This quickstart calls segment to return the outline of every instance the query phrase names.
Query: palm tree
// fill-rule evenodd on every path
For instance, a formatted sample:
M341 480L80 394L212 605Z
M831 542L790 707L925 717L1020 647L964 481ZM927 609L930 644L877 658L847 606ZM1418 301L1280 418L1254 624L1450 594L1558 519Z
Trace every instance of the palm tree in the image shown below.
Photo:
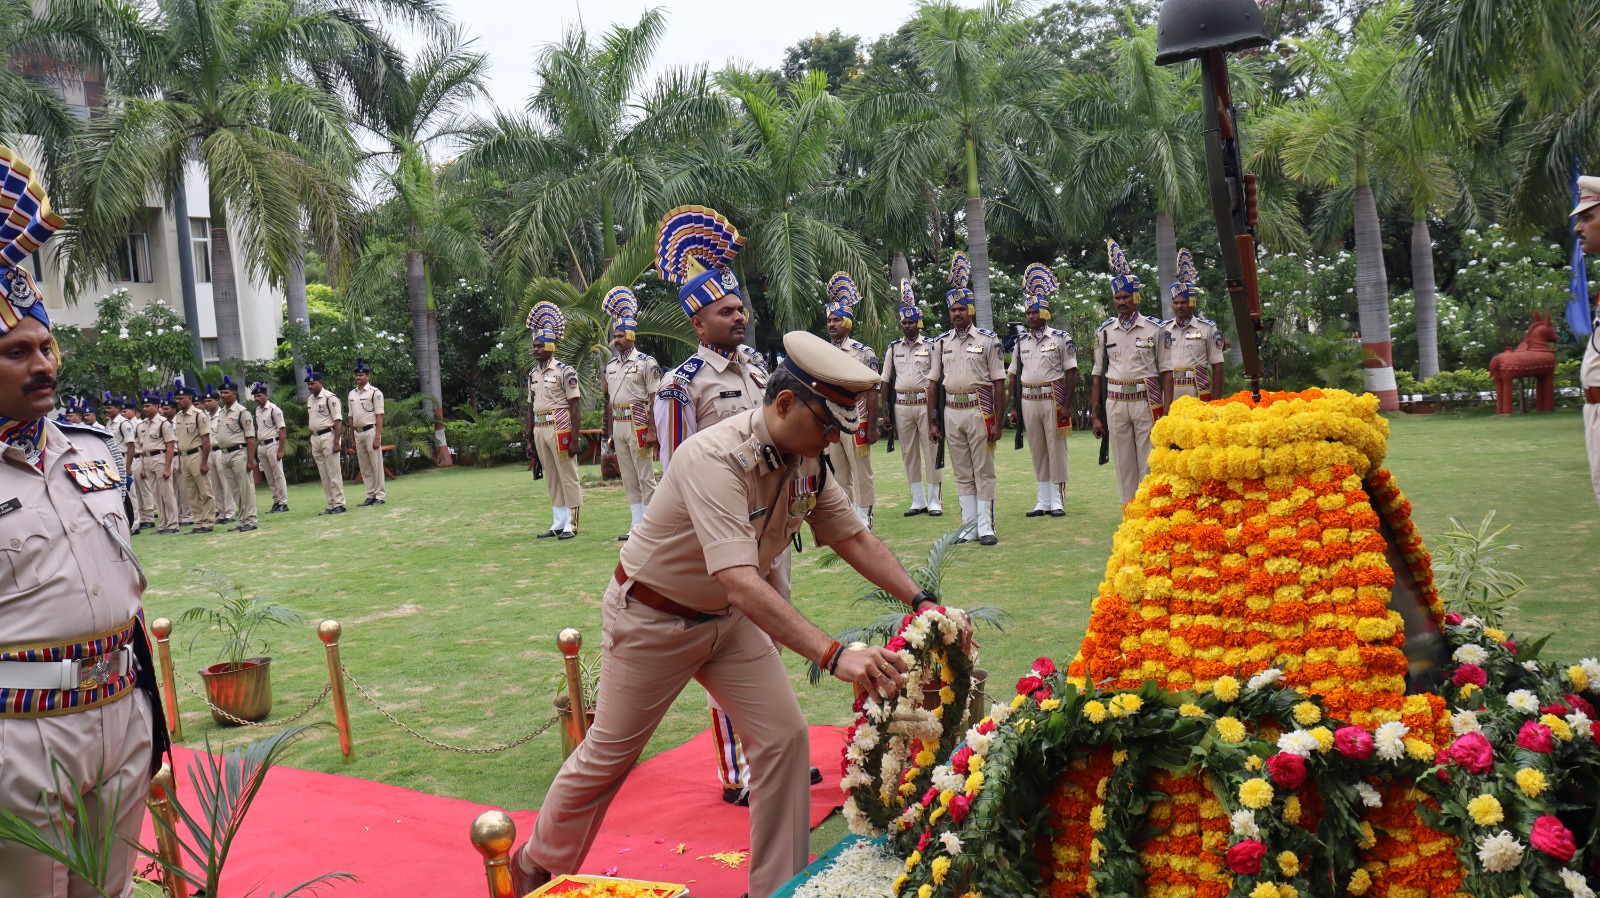
M966 192L966 226L979 325L992 329L993 313L989 285L986 191L1004 201L993 209L998 215L1048 226L1053 223L1057 201L1055 182L1038 161L1058 156L1069 130L1058 109L1045 95L1060 70L1055 58L1030 40L1023 5L1013 0L988 0L980 9L967 9L949 0L922 4L913 22L915 45L925 78L893 73L862 95L853 106L851 129L884 133L884 140L904 147L894 164L905 167L893 177L910 182L929 172L955 167Z

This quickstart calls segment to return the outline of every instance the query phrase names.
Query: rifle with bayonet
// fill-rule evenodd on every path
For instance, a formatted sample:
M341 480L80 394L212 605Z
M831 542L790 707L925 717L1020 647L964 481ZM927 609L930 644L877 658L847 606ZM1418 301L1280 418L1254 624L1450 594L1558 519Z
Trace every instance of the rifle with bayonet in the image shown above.
M895 452L896 430L896 408L895 377L893 371L894 350L892 342L886 350L885 369L886 382L882 390L882 398L881 402L884 426L883 431L887 446L887 452L891 453Z
M1014 437L1014 450L1020 450L1024 448L1025 430L1021 397L1021 386L1020 377L1015 378L1012 384L1011 406L1016 422Z
M1102 346L1102 356L1101 369L1105 374L1098 379L1100 386L1099 395L1093 398L1097 415L1102 425L1102 430L1098 455L1098 465L1108 464L1110 460L1110 425L1108 412L1109 375L1110 371L1109 356L1109 347L1103 335L1100 339Z
M945 466L945 460L947 437L945 430L945 418L943 398L944 394L942 383L930 382L929 386L928 399L932 404L929 409L929 414L933 416L938 425L940 436L935 457L935 469L942 471Z

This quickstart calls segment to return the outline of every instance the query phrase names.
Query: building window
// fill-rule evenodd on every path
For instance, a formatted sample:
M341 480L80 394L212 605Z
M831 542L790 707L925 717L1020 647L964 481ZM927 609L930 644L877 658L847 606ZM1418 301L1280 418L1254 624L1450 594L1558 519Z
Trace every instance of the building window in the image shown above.
M191 237L196 283L210 283L212 279L211 272L209 218L190 218Z
M148 234L144 233L132 233L123 238L119 243L113 262L120 282L149 283L154 281L150 263Z

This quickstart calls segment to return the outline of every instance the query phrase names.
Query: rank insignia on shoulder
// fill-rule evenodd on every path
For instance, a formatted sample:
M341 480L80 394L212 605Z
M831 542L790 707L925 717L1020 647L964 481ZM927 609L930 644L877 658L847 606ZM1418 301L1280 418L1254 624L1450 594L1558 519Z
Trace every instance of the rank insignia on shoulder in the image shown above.
M775 471L784 466L784 463L781 455L774 446L767 444L762 446L761 450L763 463L765 464L769 471Z
M113 464L106 461L92 461L80 463L66 463L61 467L69 474L83 493L116 489L122 481Z

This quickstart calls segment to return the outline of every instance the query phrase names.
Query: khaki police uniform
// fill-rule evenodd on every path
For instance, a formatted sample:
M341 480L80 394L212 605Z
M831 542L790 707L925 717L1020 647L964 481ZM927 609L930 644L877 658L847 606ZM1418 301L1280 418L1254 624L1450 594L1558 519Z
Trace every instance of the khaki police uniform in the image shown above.
M211 434L211 456L208 476L217 508L218 520L231 520L236 518L237 508L237 501L233 493L232 484L227 480L219 453L219 425L221 418L220 405L217 413L206 412Z
M367 499L381 502L386 498L384 465L381 448L373 447L373 439L378 417L384 415L384 393L370 383L364 388L358 387L349 391L348 403L353 442L360 472L364 483Z
M249 466L247 439L255 436L256 424L254 414L237 398L233 404L219 410L217 431L224 479L237 511L236 519L239 526L257 526L258 520L255 493L254 475Z
M552 357L549 362L531 369L528 378L528 401L533 408L535 446L550 493L552 506L574 509L582 506L582 496L576 457L559 447L559 431L568 429L572 441L580 440L581 421L570 421L569 400L581 398L578 375L575 368Z
M617 457L620 474L632 514L632 526L636 526L653 495L657 481L653 447L641 443L640 435L653 429L650 423L652 402L662 380L662 367L653 357L634 348L626 355L612 359L605 368L604 383L611 410L609 433Z
M942 470L935 466L936 454L929 438L928 373L932 365L935 343L920 335L909 344L903 337L890 343L886 350L881 382L889 385L894 395L893 418L896 436L901 450L903 467L912 493L912 509L942 510Z
M172 424L158 413L149 419L141 419L135 428L137 453L139 462L138 490L141 521L159 522L160 531L169 532L177 530L179 519L174 484L181 476L180 456L176 454L176 436ZM165 475L170 463L173 476ZM169 450L173 457L169 460Z
M175 498L178 508L178 523L185 526L192 525L194 520L194 511L184 487L183 457L181 452L175 452L172 482ZM176 407L172 416L157 412L173 426L174 437L176 436Z
M202 447L202 439L210 436L210 422L205 412L192 404L188 410L179 409L172 420L182 464L184 491L188 498L196 527L212 528L216 524L217 509L209 474L201 471L202 459L206 461L212 471L216 469L216 458L208 458Z
M1195 396L1206 402L1214 398L1212 382L1213 366L1223 364L1225 340L1214 321L1192 315L1186 322L1173 318L1161 325L1164 352L1161 373L1172 372L1172 397L1164 397L1169 404L1181 396Z
M867 431L867 393L857 399L856 410L858 418L862 423L856 434L842 434L839 442L828 447L827 454L838 480L855 507L864 524L871 530L871 510L875 502L875 486L870 444L866 443ZM833 344L852 358L876 372L880 371L877 353L865 344L848 336L844 340Z
M334 424L343 421L342 405L339 399L324 387L320 393L308 397L307 404L312 452L325 493L325 510L345 507L345 499L339 455L339 446L335 437Z
M993 443L989 442L985 420L1001 413L994 405L994 382L1004 382L1003 344L996 333L973 326L962 332L949 330L936 339L936 350L929 374L929 383L942 383L944 391L944 414L943 435L954 471L962 507L964 533L975 530L978 536L994 535L993 510L996 481Z
M1126 323L1113 316L1097 329L1092 374L1105 377L1108 392L1105 426L1110 429L1110 447L1118 478L1122 504L1132 500L1142 479L1149 473L1148 461L1151 450L1151 431L1161 405L1159 376L1165 353L1161 322L1153 317L1136 314Z
M130 527L135 533L141 526L140 508L137 499L139 470L134 420L119 413L109 423L107 428L112 434L118 449L123 451L130 480L129 500L134 514L134 520L130 521Z
M1584 391L1586 401L1583 414L1586 444L1592 482L1597 501L1600 501L1600 316L1597 316L1595 329L1586 341L1580 369L1580 383Z
M52 825L52 811L90 829L110 853L107 893L122 898L134 895L132 877L152 768L152 749L160 717L140 683L153 689L153 676L139 673L150 657L140 621L144 581L128 540L130 529L124 514L120 451L112 451L108 435L86 427L45 423L42 471L30 464L19 447L0 444L0 595L4 596L0 625L0 733L0 807L43 829ZM85 898L99 893L58 864L28 847L0 840L0 894L31 898ZM60 796L52 761L77 783L78 794ZM42 649L79 659L73 672L57 661L35 660ZM57 672L75 688L31 688L22 684L52 678ZM186 426L196 441L203 421ZM40 802L45 793L56 796L48 805Z
M1067 437L1070 433L1070 397L1067 393L1066 371L1076 371L1078 365L1076 343L1069 334L1061 329L1042 327L1039 332L1025 331L1017 337L1009 372L1018 378L1022 419L1020 423L1026 430L1036 482L1041 485L1040 501L1050 501L1042 510L1062 509L1062 494L1069 478Z
M698 681L729 711L749 750L751 777L751 895L769 896L806 864L808 856L809 740L806 724L773 640L732 605L713 573L742 565L765 570L783 554L802 523L809 524L819 546L858 535L863 529L836 478L825 478L820 460L777 455L761 409L752 409L681 443L644 519L623 548L618 567L602 598L602 668L595 723L553 782L522 856L555 874L577 871L589 849L608 807L665 713L691 678ZM657 595L679 605L692 619L662 609Z
M287 487L281 459L278 455L280 434L286 430L286 422L281 408L270 401L263 406L258 406L255 412L256 434L256 459L275 506L285 506L287 502Z

